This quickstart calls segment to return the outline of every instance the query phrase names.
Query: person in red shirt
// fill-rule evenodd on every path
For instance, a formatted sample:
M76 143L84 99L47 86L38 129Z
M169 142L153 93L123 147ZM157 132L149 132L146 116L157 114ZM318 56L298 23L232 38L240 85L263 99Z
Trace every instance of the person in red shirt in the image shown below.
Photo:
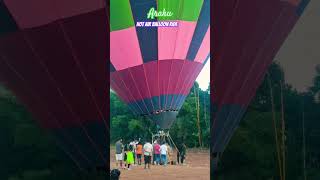
M140 141L136 147L136 152L138 163L138 165L141 165L141 161L143 152L143 147L141 142Z
M153 162L157 165L160 165L160 146L157 141L156 141L154 145L154 150L155 158L155 162Z

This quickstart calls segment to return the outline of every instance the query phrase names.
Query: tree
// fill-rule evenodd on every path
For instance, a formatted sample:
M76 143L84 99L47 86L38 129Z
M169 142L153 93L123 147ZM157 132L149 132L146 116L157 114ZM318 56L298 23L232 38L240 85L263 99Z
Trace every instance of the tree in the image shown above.
M125 139L126 141L130 141L134 138L151 139L151 133L156 133L156 127L154 123L149 119L145 117L134 116L133 114L123 102L121 102L114 92L110 91L111 131L111 142L113 143L121 138ZM197 118L196 105L196 98L192 90L185 101L182 108L179 113L176 121L170 130L170 133L174 141L178 143L184 142L189 147L195 147L199 146L198 139L198 131L196 122ZM209 145L210 135L210 129L209 125L210 115L209 111L210 109L210 99L209 90L203 91L199 89L199 93L200 109L200 127L202 131L203 137L203 141L206 147L210 146ZM199 87L198 83L195 83L193 88L198 89ZM204 118L205 114L205 110L206 112L206 119Z

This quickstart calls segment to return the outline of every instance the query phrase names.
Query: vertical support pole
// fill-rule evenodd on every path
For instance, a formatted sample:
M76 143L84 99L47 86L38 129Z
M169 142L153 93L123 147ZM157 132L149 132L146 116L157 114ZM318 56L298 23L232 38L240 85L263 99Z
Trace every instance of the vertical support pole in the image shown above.
M281 157L280 152L278 140L277 123L276 124L275 109L273 93L272 85L269 73L267 73L268 77L268 81L270 92L270 99L272 111L273 124L275 133L275 140L276 144L277 156L279 168L279 175L281 180L283 180L282 173Z
M198 86L198 96L197 100L198 104L197 105L197 115L198 123L197 121L198 125L199 139L199 143L201 148L202 146L202 135L200 121L200 89Z
M304 180L307 180L306 169L306 149L305 134L305 121L304 106L304 98L303 100L303 104L302 119L303 139L303 168Z
M282 122L282 154L283 162L282 160L283 165L282 170L283 168L283 180L287 179L286 178L286 151L285 134L285 130L286 132L285 125L284 109L284 105L283 88L283 82L284 81L280 80L281 99L281 106Z

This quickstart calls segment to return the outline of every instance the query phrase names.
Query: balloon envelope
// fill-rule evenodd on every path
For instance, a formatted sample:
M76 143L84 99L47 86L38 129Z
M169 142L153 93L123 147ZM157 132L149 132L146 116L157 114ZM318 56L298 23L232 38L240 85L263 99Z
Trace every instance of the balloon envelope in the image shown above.
M104 1L100 0L59 0L55 1L47 0L33 0L29 1L9 0L2 0L0 4L1 13L0 28L0 83L8 87L31 112L42 127L53 134L63 149L76 164L81 169L98 166L106 166L109 157L106 138L107 134L106 118L107 110L106 96L107 82L105 76L108 72L106 68L107 50L107 13Z
M279 49L299 18L309 1L307 0L268 0L264 1L248 0L244 1L232 0L215 2L213 11L214 17L214 39L213 48L215 51L213 55L214 57L211 82L213 83L213 104L212 135L212 145L211 150L214 155L222 153L225 147L230 140L242 117L245 112L247 107L255 93L268 68Z
M189 1L171 0L152 0L148 1L138 0L111 0L110 5L110 27L111 31L110 38L110 69L111 71L110 78L111 87L118 95L129 107L136 115L144 115L152 119L161 129L169 129L176 117L195 80L206 62L209 58L210 44L210 0ZM136 27L139 22L150 22L154 23L167 21L178 23L177 27ZM171 16L160 16L154 19L147 18L152 9L158 12L170 12Z

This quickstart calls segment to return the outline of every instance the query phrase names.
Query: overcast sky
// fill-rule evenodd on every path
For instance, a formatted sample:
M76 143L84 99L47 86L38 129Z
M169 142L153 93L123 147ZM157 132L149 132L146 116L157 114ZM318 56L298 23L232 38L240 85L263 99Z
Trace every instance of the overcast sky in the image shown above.
M320 63L320 0L312 0L307 7L297 23L295 27L278 53L275 59L279 62L283 68L285 72L285 76L286 82L290 84L298 90L300 91L304 91L312 85L313 78L315 74L315 66Z
M196 80L199 84L199 87L203 90L207 90L208 86L210 82L210 61L209 59L200 73Z

